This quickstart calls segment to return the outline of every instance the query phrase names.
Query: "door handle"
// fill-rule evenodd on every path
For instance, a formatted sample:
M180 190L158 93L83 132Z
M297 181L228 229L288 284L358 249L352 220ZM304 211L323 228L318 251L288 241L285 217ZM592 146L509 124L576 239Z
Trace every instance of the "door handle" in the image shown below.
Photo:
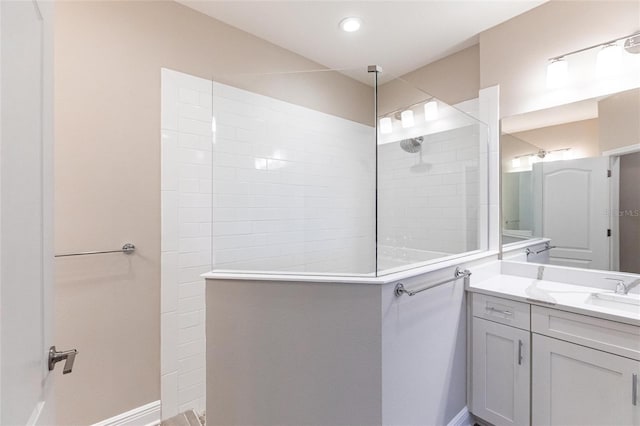
M633 373L632 378L632 403L635 407L637 405L637 401L638 397L637 393L638 381L638 375Z
M65 363L63 369L63 374L67 374L72 372L73 365L78 351L74 349L67 351L57 351L55 346L51 346L49 351L48 366L49 371L52 371L54 368L56 363L65 360Z

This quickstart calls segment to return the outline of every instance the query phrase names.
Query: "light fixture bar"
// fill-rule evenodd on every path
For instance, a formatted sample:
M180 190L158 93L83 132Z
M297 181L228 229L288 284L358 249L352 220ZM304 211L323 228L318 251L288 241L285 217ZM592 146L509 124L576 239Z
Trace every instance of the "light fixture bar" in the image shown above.
M540 150L534 153L529 153L516 156L512 158L517 159L528 157L536 156L542 158L549 154L562 151L566 152L571 150L571 148L560 148L562 149L548 150L550 151L540 149Z
M598 43L594 45L577 50L567 53L553 57L549 58L549 61L559 60L564 58L564 57L572 55L586 51L600 46L604 46L623 40L636 36L640 35L640 31L632 34L614 39L604 42Z

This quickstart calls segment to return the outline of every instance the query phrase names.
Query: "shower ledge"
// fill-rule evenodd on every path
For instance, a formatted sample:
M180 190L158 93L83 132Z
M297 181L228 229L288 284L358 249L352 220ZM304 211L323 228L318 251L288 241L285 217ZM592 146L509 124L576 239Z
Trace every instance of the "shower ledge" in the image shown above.
M238 272L230 270L215 270L202 274L201 277L207 280L230 280L253 281L308 282L325 283L358 284L367 284L382 285L415 276L436 271L454 266L463 265L467 262L471 262L498 255L498 251L481 251L452 259L417 267L413 267L409 269L375 277L363 275L351 274L342 275L324 274L286 274L270 272Z

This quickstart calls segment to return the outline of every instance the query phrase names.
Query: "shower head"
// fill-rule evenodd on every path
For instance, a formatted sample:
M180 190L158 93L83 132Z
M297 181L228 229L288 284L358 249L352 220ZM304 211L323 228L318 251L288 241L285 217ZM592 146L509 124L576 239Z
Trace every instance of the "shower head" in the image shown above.
M418 153L421 149L424 138L420 135L419 137L407 139L400 140L400 147L405 151L409 153Z

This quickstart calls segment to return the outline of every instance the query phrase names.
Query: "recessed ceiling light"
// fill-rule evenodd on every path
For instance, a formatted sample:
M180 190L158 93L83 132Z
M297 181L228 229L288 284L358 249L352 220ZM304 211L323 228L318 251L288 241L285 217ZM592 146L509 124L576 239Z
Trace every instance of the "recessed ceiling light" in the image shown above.
M361 26L362 22L360 18L354 17L349 17L342 19L339 24L340 27L343 31L348 32L354 32L359 30Z

